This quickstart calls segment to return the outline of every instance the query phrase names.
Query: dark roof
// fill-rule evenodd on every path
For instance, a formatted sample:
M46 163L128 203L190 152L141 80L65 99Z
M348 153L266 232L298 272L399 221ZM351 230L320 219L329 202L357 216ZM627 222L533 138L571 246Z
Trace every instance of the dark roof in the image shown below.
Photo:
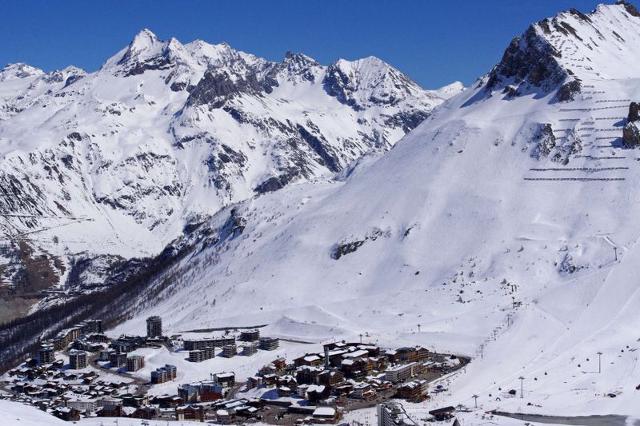
M429 415L430 414L435 416L436 415L449 413L455 411L455 407L451 406L447 406L449 407L445 407L429 411Z

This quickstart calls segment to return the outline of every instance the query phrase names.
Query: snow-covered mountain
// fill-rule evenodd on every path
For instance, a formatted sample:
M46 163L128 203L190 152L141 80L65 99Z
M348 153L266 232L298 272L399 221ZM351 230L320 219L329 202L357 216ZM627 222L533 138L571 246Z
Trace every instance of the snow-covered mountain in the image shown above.
M197 328L269 323L266 333L304 340L351 338L363 333L389 346L414 343L473 356L471 364L448 384L449 390L426 406L472 404L475 393L481 408L568 415L585 414L640 414L637 401L640 291L635 272L640 259L640 192L640 157L636 148L622 143L623 129L634 116L631 102L640 100L640 14L627 2L612 5L602 5L588 15L573 10L534 24L509 45L501 62L472 88L450 99L385 155L354 167L339 181L297 185L224 209L200 229L213 235L153 284L134 316L115 331L141 330L147 315L160 314L171 332ZM343 102L363 106L366 102L344 90ZM507 391L521 388L519 377L524 377L525 398L514 397ZM597 352L601 352L603 374L598 374ZM224 360L214 360L210 368L224 367Z
M15 281L24 257L17 243L27 231L29 245L38 253L63 259L45 266L47 277L66 277L70 270L67 260L80 251L124 257L155 255L181 234L186 223L197 222L230 204L298 182L331 179L362 157L383 153L430 114L434 107L464 88L457 83L437 91L427 91L387 63L373 57L352 61L340 60L326 67L304 54L287 53L282 62L273 62L231 48L228 44L212 45L199 40L184 45L175 39L161 41L149 30L141 31L128 46L106 61L98 72L88 73L74 67L48 73L24 64L12 64L0 70L0 212L16 215L0 222L2 233L12 237L13 244L6 248L16 262L0 266L0 276Z

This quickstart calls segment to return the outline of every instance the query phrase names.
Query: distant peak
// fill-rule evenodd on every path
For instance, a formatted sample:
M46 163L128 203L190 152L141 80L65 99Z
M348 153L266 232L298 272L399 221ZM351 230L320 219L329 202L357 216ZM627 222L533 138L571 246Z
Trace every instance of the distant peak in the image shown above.
M311 65L318 65L318 62L314 59L302 53L296 53L288 50L285 54L285 62L293 62Z
M159 41L158 37L149 29L146 28L142 30L135 36L130 44L131 47L142 47L140 48L148 47L149 45Z
M0 70L0 80L14 79L25 78L34 76L45 75L44 71L40 69L24 63L11 63L13 64L8 64Z

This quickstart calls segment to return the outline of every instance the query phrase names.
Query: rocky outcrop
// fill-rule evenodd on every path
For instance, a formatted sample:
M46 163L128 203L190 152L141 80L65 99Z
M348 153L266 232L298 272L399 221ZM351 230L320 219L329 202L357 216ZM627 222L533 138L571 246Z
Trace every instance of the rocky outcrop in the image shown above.
M557 60L562 54L540 35L537 26L532 26L521 36L514 38L504 53L500 62L490 73L486 86L487 90L493 90L502 85L510 85L515 93L522 94L535 89L540 89L544 91L550 91L565 80L569 76L559 64ZM539 23L540 28L548 28L544 20L543 23Z
M636 102L631 102L627 118L627 122L623 129L623 141L625 145L631 147L635 147L640 145L640 129L639 125L640 121L640 104Z
M628 122L632 122L639 121L640 119L640 103L635 102L631 102L629 108L627 119Z
M623 139L624 143L628 146L634 146L632 147L640 146L640 129L638 126L638 122L630 122L625 125L623 132Z

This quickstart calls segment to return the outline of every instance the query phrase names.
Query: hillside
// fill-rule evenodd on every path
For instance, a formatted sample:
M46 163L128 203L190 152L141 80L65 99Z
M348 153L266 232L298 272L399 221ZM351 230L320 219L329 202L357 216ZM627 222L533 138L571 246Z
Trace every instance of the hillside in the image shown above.
M306 55L290 52L278 63L236 50L225 44L209 44L199 40L184 44L175 39L164 41L148 30L143 30L123 49L115 54L97 71L89 73L74 67L48 73L25 64L11 64L0 70L0 233L0 282L12 286L0 289L34 298L53 285L66 291L99 287L114 275L112 269L132 258L157 256L171 241L184 235L185 227L201 222L225 206L296 183L330 180L364 156L379 156L430 114L434 107L464 88L457 82L438 91L425 90L395 68L373 56L353 61L341 60L325 67Z
M476 393L482 408L566 415L591 414L640 415L638 408L638 294L634 271L640 257L637 190L640 181L640 154L621 140L632 102L640 99L639 61L640 15L632 5L602 5L589 15L573 10L534 24L509 45L501 62L472 88L450 99L385 155L349 170L340 181L315 184L301 183L224 209L203 227L221 234L231 219L240 225L234 233L203 245L155 283L162 296L141 304L135 317L114 331L142 329L146 315L162 315L170 332L196 328L269 323L268 332L283 337L316 341L365 335L391 347L410 342L473 356L471 364L448 384L450 391L428 405L471 403ZM507 391L520 388L519 376L524 376L525 398L513 398ZM602 374L596 373L598 351L602 352Z

